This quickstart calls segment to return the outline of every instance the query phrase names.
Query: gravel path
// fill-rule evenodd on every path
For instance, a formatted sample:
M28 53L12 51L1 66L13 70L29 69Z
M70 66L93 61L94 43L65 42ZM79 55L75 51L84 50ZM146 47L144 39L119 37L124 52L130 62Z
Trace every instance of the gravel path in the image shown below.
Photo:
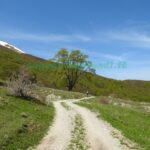
M76 101L80 101L78 100L67 100L65 101L60 101L54 102L55 110L56 108L56 113L55 120L53 126L49 129L48 133L37 147L35 150L68 150L68 147L70 144L72 137L72 131L75 127L74 126L74 119L77 114L80 115L83 121L83 127L85 128L87 145L89 146L88 149L91 150L128 150L129 148L124 145L121 145L120 140L112 136L112 126L111 128L102 120L98 118L97 118L96 114L87 109L77 105L72 102ZM62 102L66 104L65 105L63 104L62 106ZM73 149L69 149L70 150L75 150Z
M91 150L128 150L128 149L125 145L121 145L119 139L114 138L111 133L112 133L112 131L108 125L102 120L98 119L95 113L92 112L87 109L80 106L78 106L72 103L68 103L68 105L78 112L81 116L83 119L84 125L87 132L87 137L91 147Z
M56 114L53 126L49 129L48 133L38 146L36 149L37 150L64 150L66 149L71 137L71 132L72 128L71 119L72 121L71 116L73 114L68 113L68 111L59 103L61 102L54 102L54 105L56 110Z

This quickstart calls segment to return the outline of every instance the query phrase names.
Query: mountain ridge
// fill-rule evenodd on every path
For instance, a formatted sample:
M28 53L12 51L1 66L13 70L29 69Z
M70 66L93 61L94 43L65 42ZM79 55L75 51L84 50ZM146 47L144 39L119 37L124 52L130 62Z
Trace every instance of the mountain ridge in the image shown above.
M0 45L9 49L16 52L21 53L26 53L24 51L18 48L17 47L10 44L6 42L0 40Z

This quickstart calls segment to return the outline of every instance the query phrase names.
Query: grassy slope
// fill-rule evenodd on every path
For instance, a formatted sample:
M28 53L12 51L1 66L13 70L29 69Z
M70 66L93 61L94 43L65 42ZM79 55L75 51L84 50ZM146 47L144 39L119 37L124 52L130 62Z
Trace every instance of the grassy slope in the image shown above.
M9 149L13 150L20 149L27 149L28 147L36 145L42 138L48 129L49 126L52 122L54 114L54 109L52 105L48 106L43 105L28 101L18 98L10 97L12 96L7 96L5 90L1 88L0 89L0 149L2 150ZM23 118L23 114L28 115L24 117Z
M120 130L123 134L125 136L131 140L135 142L145 149L148 150L150 149L150 142L149 138L150 132L150 126L149 128L150 122L150 114L142 109L139 110L135 108L132 108L122 107L118 105L116 106L111 104L105 105L107 104L101 104L100 102L100 98L96 98L96 99L80 102L79 105L89 108L91 110L98 112L102 118L108 122L114 127Z
M17 70L21 65L25 65L29 63L36 64L36 63L40 63L44 62L40 59L38 59L34 57L22 54L16 53L12 51L11 51L8 49L1 46L0 47L0 65L1 63L0 68L0 78L1 80L5 80L8 76L13 70Z
M38 81L42 84L49 87L54 88L66 90L65 77L61 71L59 73L58 70L59 70L57 64L54 68L54 64L50 62L42 60L43 59L36 58L32 56L20 54L10 51L4 48L0 47L0 80L5 80L9 74L10 73L14 70L18 68L23 64L27 66L29 70L37 74ZM76 91L85 93L88 90L91 94L98 95L113 95L122 98L130 99L138 101L150 101L150 82L142 81L119 81L106 78L88 73L88 74L84 75L79 81L74 90Z
M46 97L47 96L51 94L53 94L57 96L61 96L61 99L78 99L82 98L86 96L87 95L82 93L76 92L72 92L66 91L55 89L53 89L45 87L37 87L32 91L37 94L42 98L40 99L45 99Z

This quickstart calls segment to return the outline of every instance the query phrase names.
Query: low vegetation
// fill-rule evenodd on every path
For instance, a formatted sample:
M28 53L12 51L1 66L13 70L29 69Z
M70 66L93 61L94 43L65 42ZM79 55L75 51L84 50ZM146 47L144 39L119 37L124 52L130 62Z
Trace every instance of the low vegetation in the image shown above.
M54 108L52 104L48 106L37 103L36 102L31 100L29 101L20 98L9 96L7 96L6 91L6 89L2 88L0 88L0 149L2 150L6 150L11 149L9 150L23 149L27 149L36 145L37 145L44 136L44 135L47 131L49 127L52 123L54 115Z
M19 69L19 72L13 72L10 77L6 83L7 83L7 87L8 93L9 94L13 96L24 98L30 98L30 92L33 87L33 86L36 82L36 77L34 76L30 76L24 68L23 67L20 71Z
M72 138L70 144L71 145L69 145L67 150L88 150L89 146L86 138L86 133L84 128L82 119L80 115L78 113L75 117L74 124L74 129L72 131Z
M130 102L130 108L129 105L125 105L126 103L126 101L124 101L124 104L122 99L121 102L117 100L102 97L98 97L98 98L88 100L80 102L78 104L98 113L99 116L108 122L115 128L116 128L121 131L123 135L132 141L136 143L142 148L146 150L149 150L150 148L150 142L149 138L150 132L150 126L149 128L150 122L150 113L145 109L144 109L142 104L140 103ZM141 107L139 106L142 105Z
M41 98L42 99L43 99L47 96L51 94L53 94L57 96L60 96L62 100L63 99L77 99L82 98L86 96L87 95L82 93L76 92L70 92L61 90L55 89L44 87L43 87L37 86L39 87L35 87L33 90L33 92L37 93Z
M65 102L61 102L61 104L65 109L69 111L70 109L71 111L71 107L66 104Z

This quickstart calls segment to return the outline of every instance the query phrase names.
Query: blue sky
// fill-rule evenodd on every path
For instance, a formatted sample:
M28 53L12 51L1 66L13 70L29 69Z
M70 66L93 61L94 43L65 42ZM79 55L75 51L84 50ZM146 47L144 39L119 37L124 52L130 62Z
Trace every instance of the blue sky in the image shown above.
M28 53L44 58L48 59L54 56L54 55L59 49L64 47L70 50L75 49L79 49L90 56L89 57L97 71L97 74L116 79L135 79L150 80L150 8L150 0L74 0L4 0L0 0L1 9L0 10L0 40L8 42L18 47Z

